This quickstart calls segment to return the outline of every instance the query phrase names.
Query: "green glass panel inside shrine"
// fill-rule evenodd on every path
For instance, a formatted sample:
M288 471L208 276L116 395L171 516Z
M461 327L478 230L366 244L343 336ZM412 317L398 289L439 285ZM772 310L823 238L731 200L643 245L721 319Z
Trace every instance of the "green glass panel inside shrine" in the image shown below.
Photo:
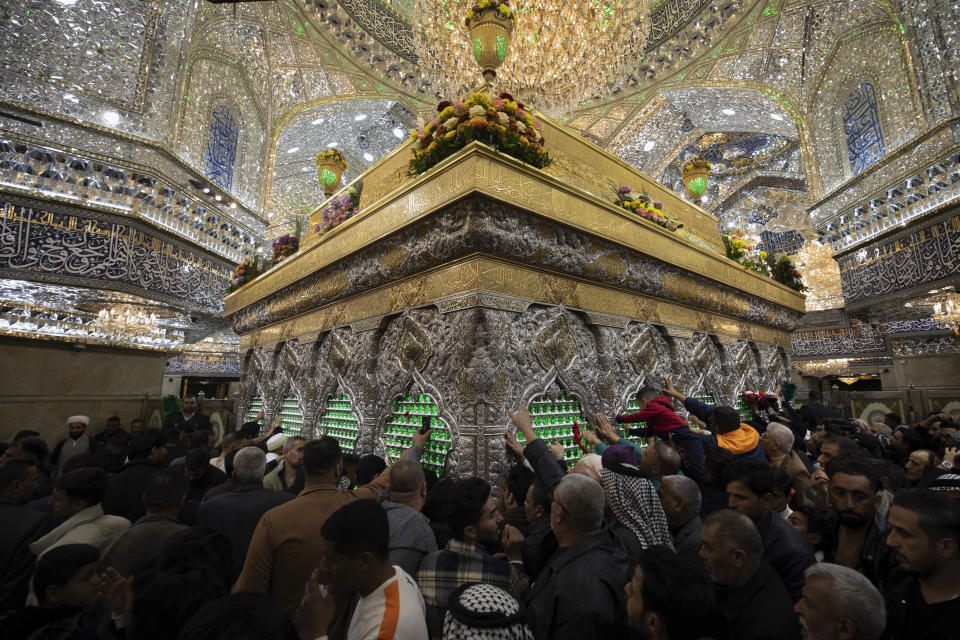
M350 396L345 394L328 396L324 406L324 413L318 418L317 430L322 435L330 436L338 440L343 452L352 454L355 450L360 428L359 420L353 410Z
M545 395L540 395L533 398L528 406L532 421L533 428L537 436L549 444L557 440L564 448L564 460L567 466L573 466L584 454L574 441L573 427L575 421L583 428L587 428L589 423L584 419L581 400L561 387L561 393L555 398ZM524 440L522 433L517 432L517 436L520 441Z
M296 397L292 395L284 397L278 416L280 417L282 431L289 436L297 436L301 435L303 424L303 414L300 408Z
M442 476L446 457L452 446L452 436L448 426L439 415L439 407L430 395L409 392L393 400L391 413L384 425L381 434L381 439L385 447L385 455L388 465L397 460L412 443L412 435L428 421L433 430L423 452L422 461L424 468Z

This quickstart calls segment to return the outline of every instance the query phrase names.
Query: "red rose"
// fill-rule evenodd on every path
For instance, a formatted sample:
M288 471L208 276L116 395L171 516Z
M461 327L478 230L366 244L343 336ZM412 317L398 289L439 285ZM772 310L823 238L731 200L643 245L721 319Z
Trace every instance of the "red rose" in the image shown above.
M504 92L505 93L501 93L499 97L502 99L507 100L513 101L514 99L512 95L508 93Z
M445 108L452 106L450 102L445 100L445 101L440 102L437 106L437 110L438 112L442 112Z

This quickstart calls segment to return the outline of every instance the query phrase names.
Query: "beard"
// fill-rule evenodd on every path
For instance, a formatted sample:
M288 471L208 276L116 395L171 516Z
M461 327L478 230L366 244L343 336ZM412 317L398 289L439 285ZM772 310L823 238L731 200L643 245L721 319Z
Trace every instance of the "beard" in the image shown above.
M845 511L838 514L839 522L844 526L851 529L862 529L870 522L871 516L867 516L851 511Z
M832 640L834 636L827 630L823 629L813 631L807 628L804 618L800 617L800 622L803 640Z
M70 432L70 437L74 440L76 440L80 438L84 435L83 432L77 433Z

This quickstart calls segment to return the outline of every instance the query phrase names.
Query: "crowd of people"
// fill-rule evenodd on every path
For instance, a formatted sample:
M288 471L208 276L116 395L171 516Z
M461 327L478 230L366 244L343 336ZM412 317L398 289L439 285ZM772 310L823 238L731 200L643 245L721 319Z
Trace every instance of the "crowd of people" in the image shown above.
M538 438L526 407L517 407L504 434L508 471L493 485L478 477L439 478L420 464L431 430L415 431L412 446L390 465L376 455L346 455L332 436L308 440L250 421L215 444L209 421L191 396L162 431L113 418L94 436L87 416L67 417L68 437L52 446L32 430L19 431L3 449L0 466L0 637L11 639L183 639L420 640L753 639L955 640L960 637L960 477L956 469L960 427L948 413L934 413L909 425L892 413L876 425L845 417L823 405L815 391L798 411L780 395L744 394L750 415L685 396L667 378L663 389L643 388L636 395L639 411L609 419L601 413L577 432L585 456L568 468L561 445Z

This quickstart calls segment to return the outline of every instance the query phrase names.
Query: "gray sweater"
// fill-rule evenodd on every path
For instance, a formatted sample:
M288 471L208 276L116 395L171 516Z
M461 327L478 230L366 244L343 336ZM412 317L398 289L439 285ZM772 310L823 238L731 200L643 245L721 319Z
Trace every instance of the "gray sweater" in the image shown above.
M425 556L438 550L434 534L425 516L406 505L392 502L385 497L381 497L380 502L387 514L390 528L389 549L390 560L392 564L400 567L408 574L412 576L416 575L422 560Z

